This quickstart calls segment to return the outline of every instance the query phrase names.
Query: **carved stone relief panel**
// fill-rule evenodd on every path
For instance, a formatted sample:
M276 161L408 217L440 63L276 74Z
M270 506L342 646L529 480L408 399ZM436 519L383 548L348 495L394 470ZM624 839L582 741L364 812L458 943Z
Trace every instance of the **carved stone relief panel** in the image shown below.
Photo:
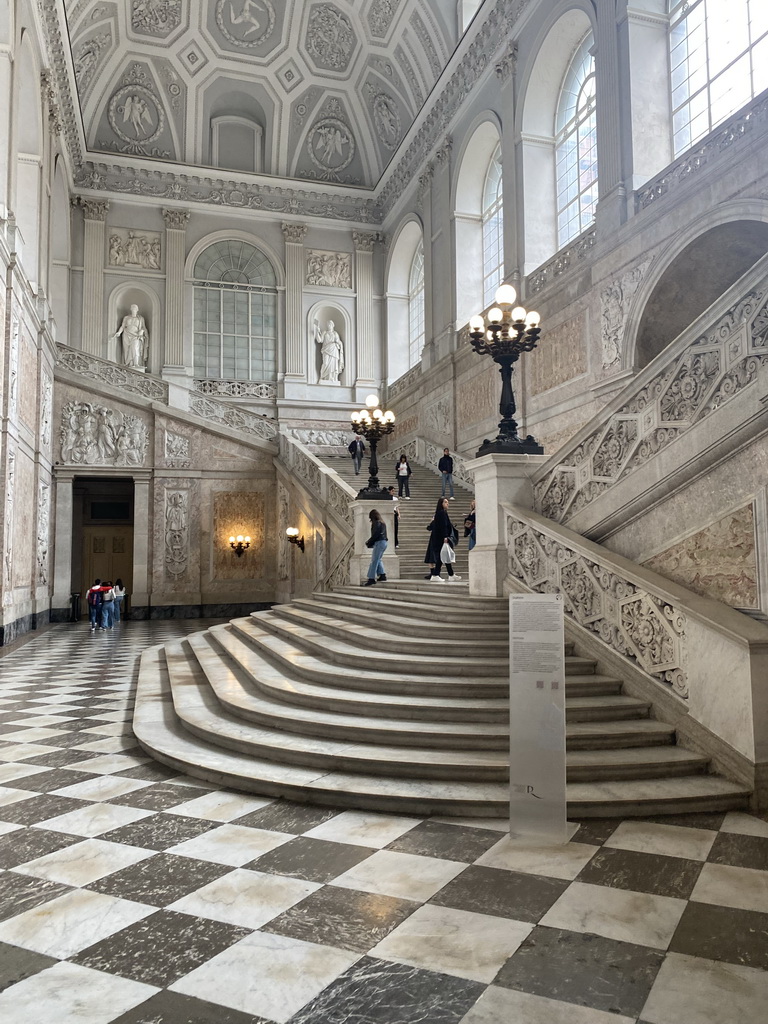
M304 44L305 51L311 62L318 70L326 71L345 72L349 66L358 43L356 34L350 20L334 3L321 3L311 6Z
M187 575L189 564L189 553L190 494L187 488L177 488L166 486L164 497L164 516L163 520L164 536L164 571L166 576L176 580L181 580Z
M173 468L189 468L191 461L190 457L191 445L191 441L189 437L176 433L166 429L164 432L164 458L166 466Z
M43 585L48 584L49 568L50 513L50 485L42 479L39 483L37 510L37 539L36 550L37 572L37 583Z
M373 0L369 9L368 16L368 21L372 35L381 38L385 37L393 20L395 14L400 5L401 0Z
M19 339L18 362L18 407L19 419L33 432L37 424L38 412L38 398L37 352L28 334L22 330Z
M40 424L40 443L42 448L47 451L50 448L52 436L53 396L53 383L51 377L44 371L42 377L41 409Z
M94 148L102 151L165 159L178 159L177 139L182 143L184 136L183 110L187 88L170 63L159 57L151 61L134 61L128 64L122 75L114 82L107 93L102 112L93 132L91 144Z
M271 0L216 0L210 5L211 11L208 24L212 35L222 49L241 56L264 56L278 45L281 39L285 9L285 4L274 5Z
M148 270L161 270L161 236L159 232L147 231L138 232L132 229L117 227L110 227L108 234L108 264L112 267L132 267Z
M392 441L388 445L389 450L393 450L397 448L397 436L407 437L413 434L418 434L420 418L418 412L401 418L398 416L397 425L397 433Z
M306 254L306 285L350 289L352 285L351 254L320 250L308 250Z
M9 448L7 455L7 467L5 485L5 497L3 513L4 564L3 565L4 605L11 603L12 599L13 569L14 539L14 522L16 495L16 464L17 454L15 448Z
M131 28L138 34L152 36L159 38L165 38L180 25L182 11L181 0L131 0Z
M263 554L265 530L265 506L263 493L253 491L223 491L214 493L213 508L212 565L214 579L240 579L247 577L268 575L261 563ZM227 541L230 535L248 535L251 539L250 547L243 557L237 559Z
M78 41L73 49L73 63L78 92L81 97L85 97L95 76L96 71L111 49L113 40L111 29L106 27Z
M457 391L457 417L459 430L498 416L500 393L500 384L497 372L493 366L489 366L470 380L462 382Z
M107 407L94 405L86 402L71 401L62 409L62 421L60 431L61 461L66 464L138 467L144 465L149 441L149 429L143 421L133 414L123 413Z
M34 561L33 546L35 542L36 530L35 516L38 504L35 481L35 468L33 462L20 447L16 452L15 467L15 512L13 526L13 545L14 549L13 570L13 587L30 587L32 583L32 565Z
M524 356L529 390L530 395L538 395L586 373L588 368L585 335L585 317L581 315L548 330L537 348Z
M18 316L13 316L11 322L8 370L8 417L12 422L16 416L18 400L19 354L21 324Z
M446 394L442 396L432 403L424 407L422 419L423 429L426 435L442 439L452 432L453 420L453 405L451 396Z
M649 258L612 281L601 293L601 324L602 364L605 369L620 361L625 329L632 301L653 259Z
M703 596L719 600L733 607L754 609L758 607L758 595L754 516L754 506L750 503L664 550L643 563L645 567Z

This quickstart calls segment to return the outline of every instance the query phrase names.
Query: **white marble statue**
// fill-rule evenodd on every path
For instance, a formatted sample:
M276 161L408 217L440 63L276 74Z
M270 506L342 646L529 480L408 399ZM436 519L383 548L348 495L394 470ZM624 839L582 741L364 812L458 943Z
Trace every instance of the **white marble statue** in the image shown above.
M344 368L344 353L343 344L332 320L328 320L325 331L320 330L319 321L315 319L313 333L315 342L321 346L322 365L320 371L320 381L337 383Z
M130 306L130 312L123 319L120 327L114 336L116 341L122 335L123 362L126 366L141 370L145 368L148 355L149 337L144 318L139 312L138 306L134 304Z

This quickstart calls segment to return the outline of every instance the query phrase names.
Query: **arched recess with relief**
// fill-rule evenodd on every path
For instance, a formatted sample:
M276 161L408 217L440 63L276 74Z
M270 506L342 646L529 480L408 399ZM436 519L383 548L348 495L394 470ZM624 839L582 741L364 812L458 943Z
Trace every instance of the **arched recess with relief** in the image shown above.
M146 371L156 375L160 374L164 358L164 329L160 299L152 287L142 281L141 283L123 283L114 288L108 297L108 318L104 357L119 364L124 364L121 338L115 339L115 333L119 330L123 317L129 314L131 305L135 304L145 321L149 341Z
M424 247L422 223L413 215L400 225L390 248L386 270L386 287L385 291L387 340L387 380L391 384L419 362L426 338L425 329L425 286L421 290L420 297L413 289L414 262L418 260L418 253L422 252L422 272ZM420 300L421 306L421 319L420 324L416 309ZM426 274L421 278L426 285Z

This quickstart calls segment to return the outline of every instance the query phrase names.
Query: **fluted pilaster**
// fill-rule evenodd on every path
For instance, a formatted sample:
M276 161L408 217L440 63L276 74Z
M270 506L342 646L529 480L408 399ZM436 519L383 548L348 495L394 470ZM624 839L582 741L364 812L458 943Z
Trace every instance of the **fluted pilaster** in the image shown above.
M304 338L302 297L304 273L304 247L303 242L307 229L306 224L284 223L282 227L285 240L286 298L286 354L285 369L286 377L293 379L307 379L306 347Z
M186 250L185 233L190 214L188 210L178 209L164 209L163 214L165 224L166 282L165 333L165 350L164 365L169 368L177 368L183 366L184 269Z
M368 385L375 384L375 329L373 293L373 255L375 242L379 240L379 233L361 232L354 231L353 236L356 265L357 315L357 385Z
M109 202L105 200L93 200L80 197L76 204L83 210L84 220L84 265L83 290L82 350L104 358L105 331L104 326L104 275L105 231Z

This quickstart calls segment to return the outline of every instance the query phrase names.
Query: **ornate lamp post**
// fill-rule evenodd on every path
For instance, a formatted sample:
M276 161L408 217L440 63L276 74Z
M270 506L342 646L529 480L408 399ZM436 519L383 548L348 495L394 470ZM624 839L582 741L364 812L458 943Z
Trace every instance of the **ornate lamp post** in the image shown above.
M388 491L380 486L378 477L377 446L380 438L394 431L395 414L390 411L383 411L379 406L379 398L370 394L366 399L366 409L351 413L352 430L358 435L363 436L370 446L371 454L368 486L358 492L358 499L379 500L390 497Z
M504 283L497 291L495 297L496 305L488 311L485 317L478 315L471 318L469 334L474 351L479 354L489 354L498 365L502 380L502 390L499 410L502 418L499 424L499 433L494 440L485 439L477 453L477 457L491 453L508 454L543 454L543 447L530 435L522 439L518 434L518 424L514 418L516 407L512 383L513 366L522 353L535 348L540 334L540 315L535 311L528 312L521 306L514 306L517 294L513 286Z

